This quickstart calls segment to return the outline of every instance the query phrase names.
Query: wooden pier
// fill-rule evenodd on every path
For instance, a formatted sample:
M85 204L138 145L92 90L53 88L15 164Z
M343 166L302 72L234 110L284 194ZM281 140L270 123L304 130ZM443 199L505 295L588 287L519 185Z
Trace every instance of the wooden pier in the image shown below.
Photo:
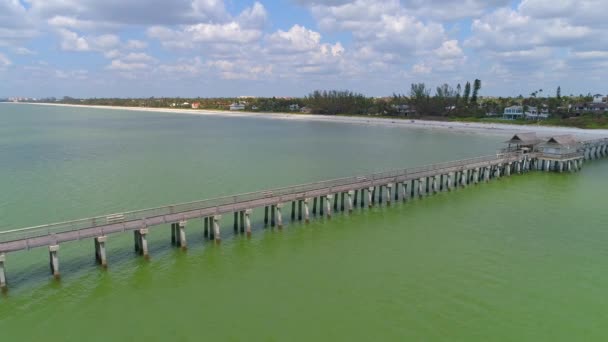
M134 236L134 248L137 254L147 258L149 254L147 240L148 229L160 229L165 225L171 225L171 244L182 249L187 249L186 229L188 221L202 219L205 238L217 242L221 241L221 218L233 216L234 233L251 235L251 215L255 209L264 208L264 225L281 229L285 221L284 209L291 207L291 221L303 221L307 223L314 217L330 217L338 212L350 213L356 208L362 208L385 204L390 205L392 201L405 201L493 180L505 176L537 170L564 172L574 172L580 169L584 160L596 159L608 155L608 139L599 139L594 141L577 142L577 148L567 153L551 153L523 148L509 149L504 153L413 168L331 180L174 205L76 220L0 232L0 287L6 289L7 285L5 267L7 253L39 247L48 247L51 272L54 277L59 278L59 245L70 241L92 239L95 247L95 260L103 267L107 267L106 244L110 242L108 235L132 231Z

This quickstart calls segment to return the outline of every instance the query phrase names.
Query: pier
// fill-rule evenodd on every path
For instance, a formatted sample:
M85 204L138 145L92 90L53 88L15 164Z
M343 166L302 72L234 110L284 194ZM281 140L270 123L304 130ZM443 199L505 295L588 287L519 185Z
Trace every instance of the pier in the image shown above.
M497 154L418 167L344 178L185 203L25 228L0 232L0 288L7 289L6 264L11 252L43 247L48 248L50 271L53 277L60 278L60 244L89 238L94 246L94 256L97 263L104 268L108 266L106 244L111 243L111 234L133 232L135 254L145 258L149 257L147 238L150 229L162 229L170 225L170 241L176 248L187 249L187 223L202 219L203 227L202 237L217 244L222 240L222 224L231 218L234 234L245 234L250 237L252 230L252 215L255 210L264 210L263 226L282 230L286 221L308 223L314 218L324 217L328 219L340 213L349 214L357 208L361 210L379 205L390 206L392 202L419 199L438 193L492 181L515 174L523 174L534 171L575 172L581 169L585 160L597 159L608 156L608 139L578 141L570 136L557 136L544 140L538 138L532 133L517 134L507 142L509 146Z

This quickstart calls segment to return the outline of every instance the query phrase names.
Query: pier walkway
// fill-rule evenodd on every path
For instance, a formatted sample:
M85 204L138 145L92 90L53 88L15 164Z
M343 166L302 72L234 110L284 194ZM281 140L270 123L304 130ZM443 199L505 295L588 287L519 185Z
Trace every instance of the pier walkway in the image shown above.
M350 212L356 207L369 207L384 203L389 206L392 201L404 201L483 182L518 173L540 170L563 172L575 172L581 168L584 160L594 159L608 155L608 139L581 142L580 147L568 153L556 155L540 151L519 150L487 156L441 163L418 167L325 181L180 204L82 219L0 232L0 288L6 288L7 284L5 272L6 253L48 246L51 272L57 279L59 275L59 244L77 240L93 239L95 248L95 258L100 265L107 266L106 243L110 234L133 231L135 252L144 257L148 257L147 236L149 229L157 229L164 225L171 225L171 244L184 249L187 247L186 228L188 221L202 219L204 227L203 237L220 242L222 217L232 214L234 232L251 235L251 216L254 209L264 207L264 225L281 228L283 224L285 205L291 204L291 220L309 222L311 217L320 216L331 217L333 213L341 211Z

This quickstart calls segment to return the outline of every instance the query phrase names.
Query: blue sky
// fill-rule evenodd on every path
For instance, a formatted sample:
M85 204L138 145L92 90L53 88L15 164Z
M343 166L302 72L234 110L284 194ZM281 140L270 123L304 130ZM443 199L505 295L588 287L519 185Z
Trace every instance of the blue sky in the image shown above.
M412 82L424 82L433 87L445 83L454 85L479 78L483 83L482 94L500 96L527 95L540 88L552 96L559 85L563 94L606 93L608 72L608 0L464 0L460 1L438 0L257 0L0 0L0 97L19 96L131 97L166 96L303 96L315 89L349 89L374 96L407 93Z

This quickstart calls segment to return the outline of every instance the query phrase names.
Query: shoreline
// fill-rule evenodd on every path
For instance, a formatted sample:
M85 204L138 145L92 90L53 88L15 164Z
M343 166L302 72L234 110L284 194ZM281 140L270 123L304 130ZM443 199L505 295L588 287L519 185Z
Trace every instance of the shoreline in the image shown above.
M349 116L335 116L312 114L249 112L240 111L236 112L216 110L203 110L162 108L112 106L81 105L75 104L33 103L21 102L17 103L5 102L11 104L24 104L44 106L51 106L116 110L123 110L145 112L168 113L186 115L203 115L222 117L241 117L283 120L328 122L363 125L372 125L390 127L425 129L434 130L442 130L460 133L482 133L500 135L506 135L524 132L535 132L541 135L573 134L580 138L595 138L608 136L608 129L585 129L572 127L552 126L537 126L494 123L460 122L438 121L411 119L400 119L365 117Z

